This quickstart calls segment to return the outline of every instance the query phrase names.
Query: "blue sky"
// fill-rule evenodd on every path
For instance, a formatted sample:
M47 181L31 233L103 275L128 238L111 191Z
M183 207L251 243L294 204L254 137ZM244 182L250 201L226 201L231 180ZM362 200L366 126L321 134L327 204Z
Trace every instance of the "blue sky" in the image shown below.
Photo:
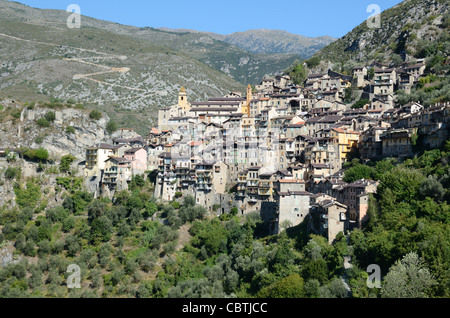
M377 4L383 11L403 1L401 0L293 0L289 1L281 0L277 1L271 0L229 0L225 1L209 0L121 0L19 0L17 1L33 7L49 9L60 9L64 10L71 4L76 4L80 6L82 15L114 22L141 27L148 26L152 27L185 28L224 34L261 28L283 30L293 33L312 37L326 35L341 37L368 18L371 14L365 9L371 4Z

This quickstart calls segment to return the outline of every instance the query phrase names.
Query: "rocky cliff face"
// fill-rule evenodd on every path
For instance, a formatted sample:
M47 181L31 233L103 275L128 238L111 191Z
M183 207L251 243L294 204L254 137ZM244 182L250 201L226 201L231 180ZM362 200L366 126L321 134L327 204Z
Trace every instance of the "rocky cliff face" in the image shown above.
M393 54L406 54L410 56L420 49L420 40L435 41L439 37L441 33L448 32L448 26L445 21L448 16L448 1L440 0L406 0L401 3L381 13L380 22L379 27L367 23L367 21L358 26L346 35L337 41L325 47L315 55L323 61L329 61L338 64L347 62L350 60L361 62L366 62L371 60L382 59Z
M83 164L86 148L102 142L111 142L111 136L104 131L109 120L107 115L103 114L101 119L97 120L91 119L87 110L67 107L56 109L36 104L32 105L23 105L19 102L8 100L0 100L2 107L0 111L0 148L6 148L12 150L20 148L27 148L36 149L41 147L47 150L53 162L46 163L43 171L38 169L38 163L31 162L18 158L10 162L5 158L0 158L0 207L5 206L14 207L16 197L13 189L16 179L10 180L3 175L8 167L20 168L21 182L30 178L35 178L40 186L42 195L48 207L52 207L62 202L62 192L56 191L56 178L63 175L59 173L59 159L63 156L70 154L78 159L73 164L72 176L83 176ZM44 118L50 112L54 112L54 121L49 123L49 127L42 127L38 125L38 120ZM48 171L51 167L52 172Z
M103 114L101 119L97 120L90 119L88 111L81 109L69 108L57 109L53 109L36 105L24 107L19 104L13 104L9 105L5 103L5 107L4 112L14 110L17 114L20 110L20 118L13 118L2 123L1 128L1 135L0 148L8 148L13 149L23 147L35 149L41 147L47 149L51 157L56 159L69 154L73 155L80 161L84 160L85 154L85 148L103 142L110 142L111 137L105 133L105 129L109 119L107 115ZM37 122L40 118L44 118L48 112L54 112L55 116L55 120L51 123L49 127L40 127Z

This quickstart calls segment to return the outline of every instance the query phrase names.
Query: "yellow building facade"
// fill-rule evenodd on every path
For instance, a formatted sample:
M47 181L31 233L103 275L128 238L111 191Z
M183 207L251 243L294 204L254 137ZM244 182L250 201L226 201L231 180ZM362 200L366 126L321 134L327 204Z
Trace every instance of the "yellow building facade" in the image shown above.
M339 157L342 162L346 160L349 154L353 148L357 148L360 136L358 132L351 131L338 128L332 128L330 133L330 137L333 138L333 143L339 145Z

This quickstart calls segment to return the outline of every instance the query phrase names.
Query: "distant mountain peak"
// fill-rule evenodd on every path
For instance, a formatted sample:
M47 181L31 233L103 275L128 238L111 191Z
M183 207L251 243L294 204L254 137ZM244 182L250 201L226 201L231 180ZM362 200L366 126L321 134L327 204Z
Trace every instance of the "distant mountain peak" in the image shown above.
M198 31L189 29L181 29L159 28L161 30L172 32L178 32L201 33L206 34L216 39L236 46L248 52L259 54L298 54L304 57L309 57L321 48L337 40L330 36L310 37L302 35L290 33L289 31L263 28L236 32L226 35L209 32Z
M234 33L227 36L224 41L235 45L245 50L255 53L275 54L282 53L292 53L304 55L311 55L316 51L325 46L337 40L329 36L321 37L309 37L302 35L295 34L282 30L257 29L247 31Z

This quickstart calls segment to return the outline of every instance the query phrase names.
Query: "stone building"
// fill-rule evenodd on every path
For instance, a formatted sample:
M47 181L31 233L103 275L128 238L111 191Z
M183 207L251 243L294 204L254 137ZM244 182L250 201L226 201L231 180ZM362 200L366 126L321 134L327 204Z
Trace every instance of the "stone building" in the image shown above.
M278 215L278 219L276 231L277 233L287 228L296 226L302 223L309 213L311 193L305 191L305 182L302 180L281 179L275 184L276 191L275 200L278 204L277 209Z
M310 210L310 219L309 226L312 231L327 238L329 243L332 244L338 234L341 232L345 233L348 228L347 206L333 199L326 199L324 200L313 203Z

